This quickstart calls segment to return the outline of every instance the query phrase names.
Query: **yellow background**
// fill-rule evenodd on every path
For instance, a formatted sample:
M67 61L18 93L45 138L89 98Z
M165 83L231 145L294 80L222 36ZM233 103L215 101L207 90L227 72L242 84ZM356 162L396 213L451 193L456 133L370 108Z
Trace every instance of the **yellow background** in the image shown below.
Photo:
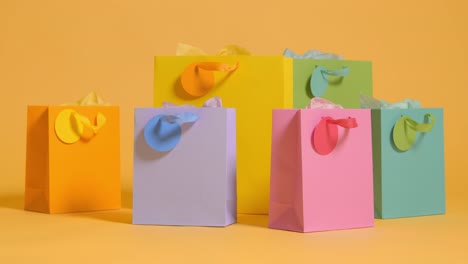
M294 260L322 263L326 260L348 262L420 262L424 261L466 263L468 230L466 149L468 77L468 2L461 0L410 1L406 0L378 1L368 0L302 1L225 1L221 0L177 1L162 0L106 1L0 0L0 76L2 128L0 132L0 262L13 263L33 259L38 262L106 260L110 263L144 261L154 263L159 259L188 262L198 261L219 262L230 259L264 263L290 263ZM239 216L239 224L224 229L206 228L139 226L130 225L131 210L132 140L133 107L152 105L153 55L173 55L178 41L193 44L213 53L226 44L239 44L259 55L280 54L286 46L297 52L315 49L341 54L350 59L371 60L373 64L375 96L392 101L410 98L420 99L424 107L441 107L445 108L447 215L382 221L376 221L376 228L308 234L299 234L266 229L266 216ZM58 104L77 100L94 89L108 101L121 106L123 207L121 211L53 216L21 211L24 187L26 104Z

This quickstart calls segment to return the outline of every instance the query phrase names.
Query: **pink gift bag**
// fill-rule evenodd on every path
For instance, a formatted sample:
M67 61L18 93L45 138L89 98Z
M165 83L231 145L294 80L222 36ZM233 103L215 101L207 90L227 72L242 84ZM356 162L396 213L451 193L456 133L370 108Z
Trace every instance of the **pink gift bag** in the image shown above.
M273 110L270 199L269 228L281 229L300 232L312 232L343 229L370 227L374 225L372 148L371 117L370 109L312 109L280 110Z

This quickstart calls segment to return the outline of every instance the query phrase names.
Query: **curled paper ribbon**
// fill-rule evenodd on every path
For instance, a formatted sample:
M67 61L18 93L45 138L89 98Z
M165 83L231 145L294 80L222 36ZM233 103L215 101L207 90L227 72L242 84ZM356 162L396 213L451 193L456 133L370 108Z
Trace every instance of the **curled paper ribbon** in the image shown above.
M165 152L173 149L177 145L180 140L182 131L181 130L181 126L186 123L192 123L196 122L200 118L197 114L189 112L184 112L173 115L169 115L163 114L155 116L149 120L144 129L144 137L146 142L149 147L157 151L161 152Z
M215 81L215 77L214 72L216 71L230 73L234 71L239 67L239 63L232 65L220 62L197 62L189 65L183 71L180 79L181 85L184 91L188 94L195 97L199 97L204 95L210 91L214 87Z
M59 112L55 120L54 126L56 135L63 143L72 144L82 139L87 141L97 134L107 121L106 117L102 113L98 112L95 119L94 123L86 116L75 110L67 108ZM95 92L91 92L91 93L74 103L63 104L69 106L107 106L111 104L103 101Z
M291 58L300 59L306 59L327 60L343 60L344 58L343 56L330 53L325 53L321 51L317 50L310 50L301 55L299 55L287 48L283 51L283 56Z
M181 127L183 124L194 123L200 118L197 114L190 112L183 112L173 115L168 115L164 114L158 115L149 120L144 129L144 137L148 146L153 149L160 152L166 152L171 150L176 147L181 138L182 131ZM210 107L212 108L221 107L221 98L215 97L208 100L204 103L203 107ZM168 102L164 102L162 106L166 108L177 107L196 107L192 105L188 105L176 106L175 104Z
M310 102L306 107L306 109L342 109L344 108L340 105L332 103L332 102L322 98L318 97L313 97Z
M92 123L87 116L83 115L72 109L65 109L60 111L55 120L55 132L58 138L63 142L69 144L73 144L81 139L88 140L95 136L99 131L106 123L106 117L102 113L98 113L96 117L95 124Z
M313 72L310 82L310 90L312 95L318 97L322 97L327 89L329 82L329 76L343 77L349 75L349 67L343 67L342 69L332 70L327 69L322 66L316 66ZM298 55L291 50L287 48L283 51L283 56L291 58L300 59L305 59L328 60L344 60L343 56L330 53L324 53L318 50L310 50L306 52L302 55Z
M410 99L406 99L400 102L398 102L390 104L383 100L379 100L365 95L360 94L360 102L361 108L378 109L412 109L421 108L421 104L420 101Z
M352 128L356 128L358 125L356 119L351 117L343 119L334 119L330 117L323 117L317 125L314 130L312 136L312 144L317 153L322 155L326 155L332 152L335 148L338 142L338 126L348 129Z
M395 125L393 129L392 136L394 144L397 149L401 151L406 151L410 149L414 145L416 138L418 132L430 132L435 124L435 118L431 114L427 113L423 119L431 121L428 123L418 123L408 116L403 116L399 118Z
M338 143L338 126L345 128L354 128L358 126L355 118L334 119L328 116L327 117L323 117L314 129L311 140L315 151L321 155L326 155L332 152L335 148ZM310 100L309 106L307 105L306 109L343 109L342 105L335 104L325 99L319 97L315 97Z
M214 87L215 79L214 72L223 72L230 73L234 71L239 67L239 62L232 65L220 62L198 62L188 65L184 70L180 79L181 85L184 91L191 96L198 97L202 96L209 92ZM208 54L199 48L186 44L179 43L177 47L176 54L178 56L207 56ZM244 48L236 45L229 45L222 48L215 56L244 55L250 55L250 52Z
M316 96L321 97L324 95L329 83L329 76L333 76L342 77L349 75L349 67L344 67L340 69L334 70L329 70L322 66L316 66L312 74L312 76L310 82L310 90L313 96Z
M338 126L349 129L350 128L354 128L358 126L356 119L351 117L343 119L335 119L328 117L323 117L314 129L311 140L313 146L317 153L322 155L326 155L332 152L335 148L338 142ZM313 97L310 102L306 109L343 109L342 105L335 104L325 99L317 97Z
M408 116L401 116L394 125L392 133L392 137L395 147L399 150L404 152L410 149L415 143L417 132L430 132L435 124L435 118L431 114L427 113L424 119L426 120L430 120L430 123L418 123ZM390 104L383 100L379 100L365 95L360 95L360 102L361 108L380 109L414 109L421 108L421 104L420 101L410 99L406 99L400 102Z
M199 48L192 46L187 44L179 43L176 50L176 55L179 56L207 56L208 54ZM235 45L228 45L224 47L214 56L219 56L240 55L251 55L249 51L246 49L242 47Z

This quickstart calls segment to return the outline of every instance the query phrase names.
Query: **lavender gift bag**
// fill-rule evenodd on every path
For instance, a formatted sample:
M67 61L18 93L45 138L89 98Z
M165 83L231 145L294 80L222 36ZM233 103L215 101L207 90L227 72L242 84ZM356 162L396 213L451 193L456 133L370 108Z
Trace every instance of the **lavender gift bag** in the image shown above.
M177 107L166 103L163 108L135 108L134 147L133 224L179 225L194 226L226 226L236 222L236 136L235 109L222 108L220 98L214 98L207 101L203 107L183 106Z

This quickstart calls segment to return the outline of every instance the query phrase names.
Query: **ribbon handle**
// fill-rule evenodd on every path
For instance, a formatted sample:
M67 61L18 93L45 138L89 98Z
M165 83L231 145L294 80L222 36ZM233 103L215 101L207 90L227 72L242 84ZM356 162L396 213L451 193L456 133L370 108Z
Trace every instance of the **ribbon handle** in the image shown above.
M340 69L333 70L329 70L322 66L316 66L312 74L310 82L310 90L313 96L316 97L322 97L324 94L328 86L329 82L329 76L345 77L345 76L349 75L350 70L347 66Z
M195 97L200 97L208 93L214 86L214 72L223 72L230 73L236 70L239 66L239 61L233 65L221 62L196 62L187 66L182 73L180 80L182 88L188 95ZM207 56L208 54L201 49L184 43L179 43L176 52L176 56ZM246 49L237 45L228 45L219 50L216 56L247 55L251 55L249 51Z
M317 125L314 130L312 136L312 144L317 153L323 155L327 155L333 151L338 143L338 126L348 129L359 127L356 119L351 117L343 119L334 119L330 117L323 117Z
M163 122L167 122L171 124L178 124L179 126L185 123L192 123L196 122L199 118L200 117L196 114L191 112L182 112L184 113L180 113L173 115L168 115L162 118L161 121Z
M414 144L417 136L417 132L421 132L426 133L432 131L435 124L435 120L434 116L429 113L425 113L424 120L430 120L430 123L419 123L414 120L408 116L401 116L397 121L394 126L392 136L395 147L399 150L404 152L410 149Z
M235 70L239 67L239 62L237 62L233 65L230 65L226 63L220 62L199 62L197 63L196 64L196 68L199 72L200 69L207 71L214 71L227 72L231 72Z
M197 62L189 65L183 71L180 79L181 85L184 91L188 94L195 97L199 97L204 95L210 91L214 87L215 79L214 72L225 72L230 73L236 70L239 66L239 61L233 65L221 62Z
M341 119L328 119L327 122L328 124L332 124L340 126L344 128L353 128L357 127L357 122L355 118L353 118L349 117L351 118Z
M68 144L72 144L80 140L80 139L89 140L96 135L97 135L101 128L106 124L107 120L105 116L102 113L98 112L95 121L94 125L87 116L83 115L72 109L65 109L60 111L55 120L55 132L57 137L63 142Z
M146 142L149 147L157 151L164 152L169 151L176 147L180 140L182 131L181 128L182 125L188 123L194 123L199 120L199 115L191 112L184 112L173 115L168 115L164 114L158 115L149 120L146 125L144 129L144 137Z

